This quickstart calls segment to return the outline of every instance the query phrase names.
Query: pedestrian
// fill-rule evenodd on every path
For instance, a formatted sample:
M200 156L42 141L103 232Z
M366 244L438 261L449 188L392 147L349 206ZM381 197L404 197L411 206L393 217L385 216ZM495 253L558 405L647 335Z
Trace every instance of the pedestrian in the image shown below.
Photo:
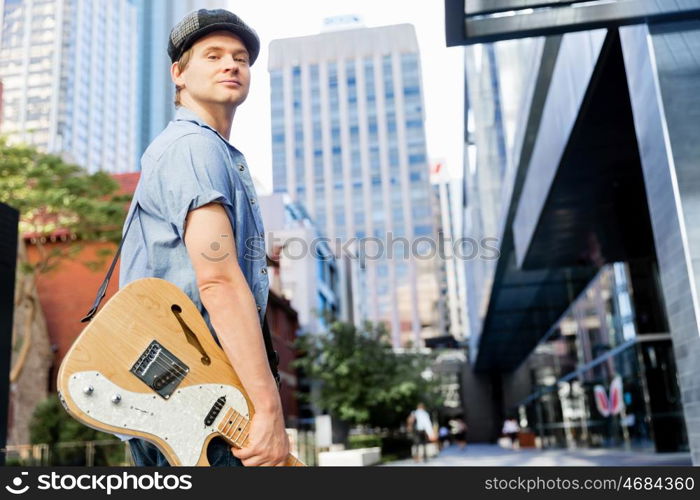
M467 444L467 425L463 418L459 417L452 421L452 435L455 441L458 445L461 450L465 448Z
M224 9L200 9L187 14L170 32L167 51L171 62L171 77L176 89L174 119L150 144L141 159L141 175L129 212L135 221L123 244L120 277L121 288L136 279L151 277L161 278L179 286L198 307L211 332L233 365L255 409L247 443L243 448L233 449L224 440L214 439L208 449L209 462L215 466L283 465L290 450L275 375L274 355L262 337L268 326L264 321L269 291L262 219L249 167L243 154L229 142L234 117L239 106L247 99L251 81L251 67L259 54L260 41L255 31L236 15ZM135 438L129 441L134 463L140 466L167 466L166 459L152 443Z
M422 449L422 457L423 461L427 461L427 443L435 441L434 431L430 416L426 410L424 403L420 402L415 409L409 416L407 422L409 430L413 435L413 457L416 462L421 462L421 447Z
M502 434L510 439L511 443L511 448L515 448L516 442L517 442L518 434L520 429L516 419L512 418L507 418L504 422Z
M438 430L438 436L440 451L450 444L450 432L449 428L445 425L441 425Z

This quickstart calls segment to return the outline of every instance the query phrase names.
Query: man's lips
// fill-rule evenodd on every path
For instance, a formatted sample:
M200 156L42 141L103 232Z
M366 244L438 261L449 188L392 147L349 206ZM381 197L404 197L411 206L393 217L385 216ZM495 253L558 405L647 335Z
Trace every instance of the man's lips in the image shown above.
M231 85L241 86L241 84L239 81L235 80L224 80L219 83Z

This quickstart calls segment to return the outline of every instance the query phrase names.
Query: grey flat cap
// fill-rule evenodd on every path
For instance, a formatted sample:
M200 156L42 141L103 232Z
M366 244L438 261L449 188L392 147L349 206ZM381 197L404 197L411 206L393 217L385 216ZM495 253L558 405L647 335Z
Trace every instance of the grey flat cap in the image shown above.
M260 46L260 41L254 30L247 25L236 15L224 9L209 10L205 9L200 9L187 14L170 32L168 47L168 53L173 63L179 60L182 54L192 46L197 40L210 33L222 30L228 31L241 38L249 54L250 66L254 63L259 54Z

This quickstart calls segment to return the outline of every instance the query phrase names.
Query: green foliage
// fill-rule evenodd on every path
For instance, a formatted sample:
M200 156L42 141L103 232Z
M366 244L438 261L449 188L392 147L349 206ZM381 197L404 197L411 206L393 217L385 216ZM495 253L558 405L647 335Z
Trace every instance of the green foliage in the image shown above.
M22 263L21 268L24 272L46 272L52 269L64 258L72 259L83 247L79 244L59 245L48 250L43 247L42 237L47 237L59 229L65 229L78 240L119 242L125 207L131 196L115 195L120 185L105 172L90 174L80 167L64 162L60 157L39 152L35 147L21 144L9 146L5 137L0 137L0 200L20 211L19 234L35 233L42 260L36 264ZM98 260L85 263L89 266L98 266L105 260L99 255Z
M334 322L327 334L309 335L300 338L297 345L304 355L295 364L310 378L321 382L315 403L335 417L353 424L362 424L384 428L398 428L419 401L424 401L429 407L437 404L439 396L436 383L420 376L433 360L430 356L414 353L395 354L387 340L388 333L384 325L365 322L361 329L347 323Z
M39 404L34 411L29 427L31 444L47 444L51 447L52 463L58 465L83 465L85 460L85 451L84 446L68 447L55 446L61 443L106 440L115 440L113 435L101 432L86 426L71 417L63 408L56 394L53 394ZM96 450L95 464L118 464L123 456L123 446L117 442L121 446L116 446L109 451L101 447Z
M348 437L348 449L355 449L375 447L381 447L382 443L382 439L381 436L375 435L352 435Z

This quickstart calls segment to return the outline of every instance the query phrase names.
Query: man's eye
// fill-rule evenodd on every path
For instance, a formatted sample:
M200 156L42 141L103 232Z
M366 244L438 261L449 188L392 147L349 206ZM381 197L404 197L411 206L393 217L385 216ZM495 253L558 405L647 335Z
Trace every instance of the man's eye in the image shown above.
M245 58L235 58L236 61L244 64L248 64L248 60Z
M208 59L216 59L219 57L215 55L210 55L209 54Z

